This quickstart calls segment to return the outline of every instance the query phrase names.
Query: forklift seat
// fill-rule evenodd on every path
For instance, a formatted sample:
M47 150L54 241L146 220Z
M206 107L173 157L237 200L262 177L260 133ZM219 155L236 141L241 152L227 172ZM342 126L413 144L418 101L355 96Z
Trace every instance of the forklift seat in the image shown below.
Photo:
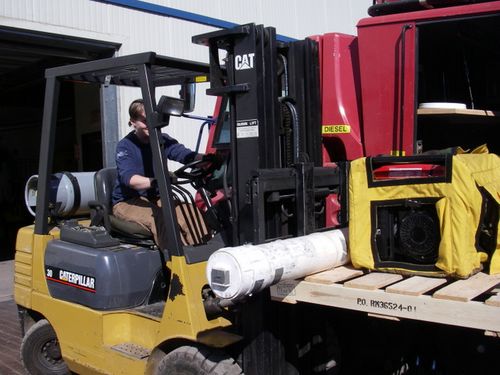
M109 233L114 234L126 241L129 240L136 241L153 240L152 233L138 224L117 218L112 213L112 193L117 176L117 170L113 167L100 169L95 175L94 180L96 196L96 201L88 202L92 210L91 219L91 225L101 225L105 227Z

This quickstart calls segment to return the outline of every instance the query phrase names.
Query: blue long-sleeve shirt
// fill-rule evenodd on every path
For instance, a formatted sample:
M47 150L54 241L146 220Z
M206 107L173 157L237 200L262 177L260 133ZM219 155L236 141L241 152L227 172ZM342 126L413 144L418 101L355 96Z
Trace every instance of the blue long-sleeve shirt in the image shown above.
M117 179L115 183L112 195L112 205L116 203L140 196L148 197L148 189L138 191L130 187L130 181L133 175L140 175L146 177L154 177L151 148L149 143L147 144L141 143L133 131L132 131L117 144L116 155ZM164 154L168 159L177 161L185 164L195 159L196 153L166 134L162 134L164 142Z

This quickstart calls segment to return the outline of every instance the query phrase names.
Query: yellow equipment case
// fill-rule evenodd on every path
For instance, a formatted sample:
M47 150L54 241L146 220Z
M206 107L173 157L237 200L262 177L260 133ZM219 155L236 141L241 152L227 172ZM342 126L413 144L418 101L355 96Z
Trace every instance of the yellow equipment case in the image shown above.
M482 153L465 153L454 155L424 155L408 157L384 157L362 158L351 162L349 189L349 249L353 265L358 268L400 273L449 276L465 278L479 271L485 266L491 274L500 272L500 258L498 234L498 223L500 194L500 159L496 154Z

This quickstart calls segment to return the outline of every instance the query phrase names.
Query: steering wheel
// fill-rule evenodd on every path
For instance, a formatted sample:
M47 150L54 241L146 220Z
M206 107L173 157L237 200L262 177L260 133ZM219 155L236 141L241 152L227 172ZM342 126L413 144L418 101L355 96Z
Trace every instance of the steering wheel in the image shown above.
M208 166L206 169L201 167L200 164L207 163L207 161L203 160L194 160L184 165L177 169L174 173L178 178L182 178L187 179L192 181L201 180L210 175L213 171L212 166Z

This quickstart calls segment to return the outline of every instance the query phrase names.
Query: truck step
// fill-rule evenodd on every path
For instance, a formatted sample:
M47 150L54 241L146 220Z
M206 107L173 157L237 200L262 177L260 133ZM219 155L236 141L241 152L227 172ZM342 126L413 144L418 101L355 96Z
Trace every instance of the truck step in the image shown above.
M449 280L442 278L415 276L408 277L395 274L376 272L365 274L349 265L322 272L299 280L283 281L271 287L271 295L273 300L289 303L305 302L365 312L372 315L394 318L404 318L485 330L493 332L500 332L500 296L498 287L500 283L500 275L490 275L479 273L465 280Z
M127 356L129 356L133 358L142 360L143 359L149 357L151 351L139 345L132 343L123 343L112 346L111 349L116 351Z

